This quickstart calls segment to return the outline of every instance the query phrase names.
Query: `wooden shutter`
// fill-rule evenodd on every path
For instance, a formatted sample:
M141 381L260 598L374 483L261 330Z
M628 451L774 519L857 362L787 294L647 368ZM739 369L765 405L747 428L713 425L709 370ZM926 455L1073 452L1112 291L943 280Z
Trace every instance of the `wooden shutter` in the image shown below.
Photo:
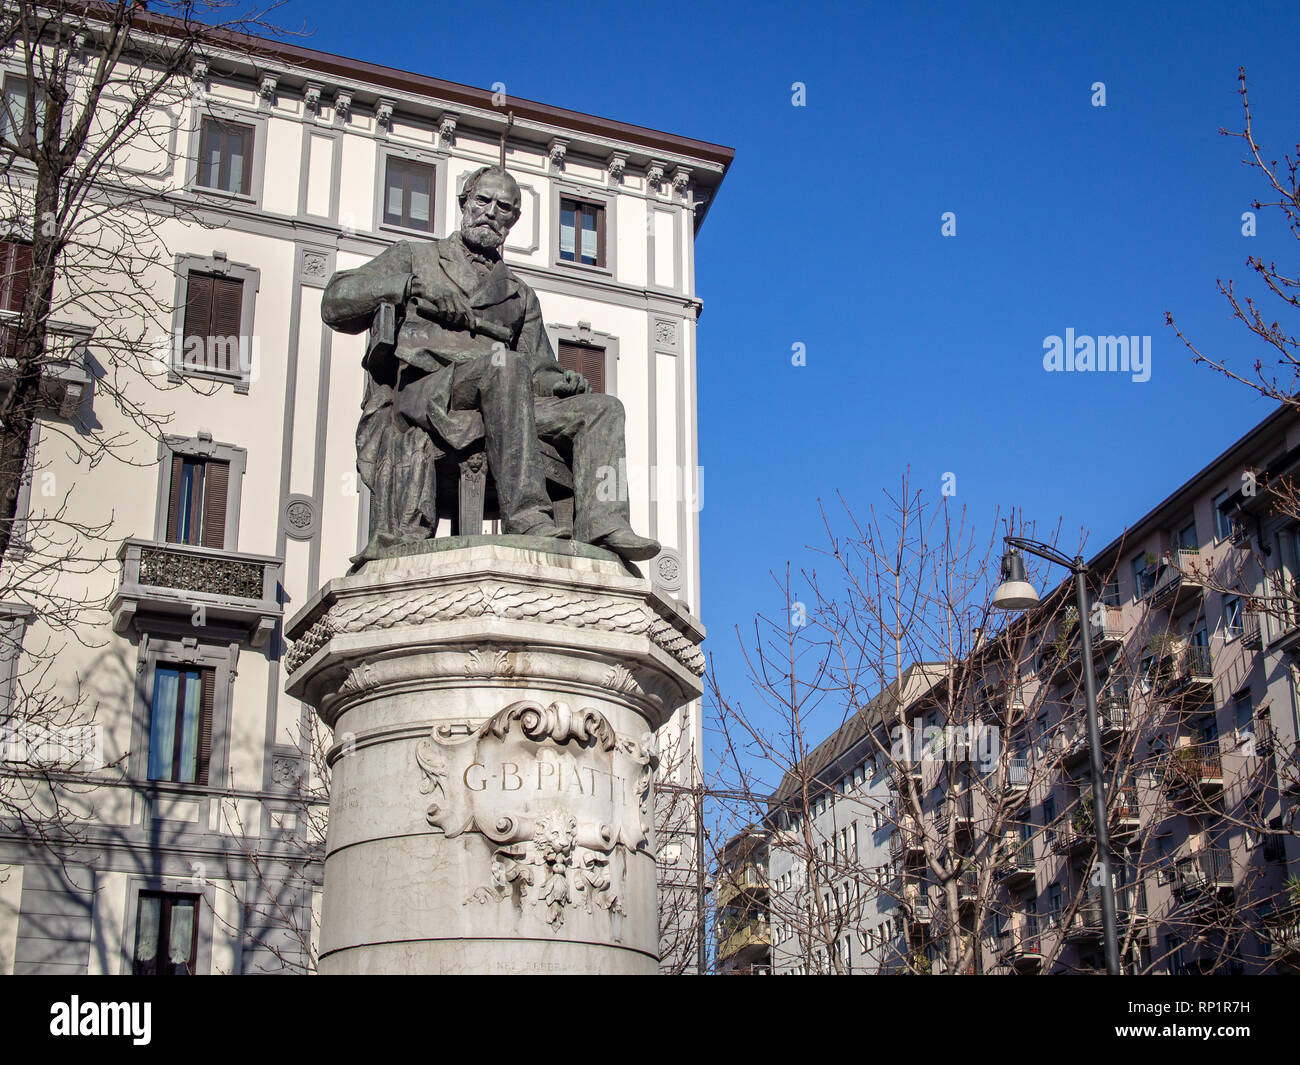
M205 465L201 536L200 542L203 547L224 548L229 470L228 462L208 461Z
M225 372L238 372L240 368L238 362L238 341L240 336L242 313L243 285L242 280L219 277L213 279L212 314L209 335L221 339L223 345L212 354L214 365L209 365L209 369Z
M173 454L172 458L166 533L167 542L175 543L179 541L179 515L181 507L181 485L184 460L183 456L179 454Z
M211 757L213 712L215 703L215 670L208 668L200 670L201 684L201 701L195 783L205 785L209 783L209 769Z
M184 326L184 340L187 345L191 337L199 337L205 339L210 335L210 326L212 315L213 293L213 283L216 279L211 275L191 271L188 276Z
M605 371L605 352L604 348L588 347L583 350L583 366L582 373L590 383L592 392L601 393L605 391L604 375Z
M565 341L560 341L559 347L558 360L564 369L578 372L588 379L593 392L601 393L605 391L604 373L605 369L605 349L593 346Z
M12 241L2 241L0 247L0 309L16 312L21 311L29 284L33 262L31 245ZM0 323L0 355L11 357L15 354L17 334L9 320Z
M0 266L3 270L3 278L0 282L0 309L16 312L20 311L28 289L33 265L33 251L31 245L12 241L2 241L0 245Z

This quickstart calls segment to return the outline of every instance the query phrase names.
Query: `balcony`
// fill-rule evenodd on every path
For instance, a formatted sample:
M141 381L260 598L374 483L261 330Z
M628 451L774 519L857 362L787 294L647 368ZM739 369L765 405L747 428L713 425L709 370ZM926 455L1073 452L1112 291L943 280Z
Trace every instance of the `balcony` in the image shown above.
M1090 617L1090 630L1095 651L1122 645L1125 634L1121 608L1102 604L1094 607Z
M1089 890L1079 902L1069 926L1064 930L1065 938L1075 943L1101 938L1103 925L1101 895L1099 890Z
M717 957L719 961L730 960L735 964L747 964L757 959L765 951L770 948L771 943L769 926L765 920L756 919L734 925L724 922L720 929Z
M1243 629L1241 640L1243 649L1257 651L1262 650L1262 635L1261 618L1258 611L1251 611L1244 614L1242 619Z
M902 817L889 838L889 850L892 858L905 860L911 862L924 857L924 847L922 834L911 817Z
M1008 759L1006 783L1009 798L1016 800L1022 800L1028 796L1031 779L1031 768L1028 756L1013 756Z
M1140 827L1140 820L1136 789L1129 787L1112 790L1108 795L1109 834L1112 841L1126 840L1134 836Z
M919 759L906 762L899 761L890 763L888 769L890 786L894 791L905 792L909 778L920 789L923 785L923 764Z
M1171 795L1198 795L1204 799L1222 792L1224 782L1221 758L1216 746L1187 745L1170 751L1165 780Z
M1072 855L1082 853L1095 846L1095 837L1090 819L1076 816L1069 820L1063 818L1056 823L1052 848L1056 853Z
M1086 731L1086 727L1080 727L1078 733L1071 737L1063 735L1059 736L1059 762L1064 769L1071 770L1081 767L1083 773L1087 774L1090 754Z
M760 869L752 863L747 863L739 867L721 871L715 881L716 906L723 907L742 893L756 894L767 890L768 884Z
M1117 919L1121 926L1127 923L1138 923L1144 920L1148 914L1145 883L1121 885L1115 888Z
M958 901L961 906L974 905L978 898L979 878L978 869L969 869L962 872L957 879Z
M1207 899L1234 892L1234 883L1229 851L1222 848L1206 848L1180 860L1175 865L1173 887L1174 893L1186 901Z
M1131 728L1133 723L1133 714L1128 693L1124 691L1114 690L1107 690L1098 694L1097 701L1099 730L1103 742L1121 736Z
M92 380L88 367L88 343L94 332L94 327L51 321L47 335L46 352L41 360L40 407L64 418L71 417L91 388ZM6 393L16 374L17 363L12 354L15 334L13 324L19 316L14 311L0 311L0 394Z
M1043 961L1043 950L1042 937L1035 923L1015 926L1004 932L999 941L1000 954L1003 960L1020 974L1029 974L1035 972Z
M1028 885L1034 881L1036 868L1033 856L1032 842L1009 838L1006 843L1004 853L1000 859L995 871L998 880L1010 888L1014 889Z
M1194 548L1174 551L1166 554L1156 573L1153 586L1147 594L1147 599L1152 609L1168 609L1172 613L1179 612L1194 599L1202 596L1205 590L1203 580L1197 571L1201 563L1199 550Z
M1279 960L1288 960L1293 963L1300 963L1300 906L1289 906L1270 915L1265 922L1270 957Z
M1122 646L1124 633L1121 608L1101 605L1094 609L1089 621L1089 629L1092 645L1094 672L1102 670L1107 651ZM1083 652L1082 641L1076 636L1056 659L1056 664L1052 671L1053 683L1062 683L1067 680L1077 680L1083 673L1082 658Z
M1213 668L1209 646L1190 644L1183 649L1172 666L1168 695L1181 697L1185 704L1213 700Z
M122 566L122 578L111 605L114 630L121 634L152 619L187 625L220 625L244 631L251 647L263 647L283 613L278 594L283 559L208 548L127 538L117 554Z

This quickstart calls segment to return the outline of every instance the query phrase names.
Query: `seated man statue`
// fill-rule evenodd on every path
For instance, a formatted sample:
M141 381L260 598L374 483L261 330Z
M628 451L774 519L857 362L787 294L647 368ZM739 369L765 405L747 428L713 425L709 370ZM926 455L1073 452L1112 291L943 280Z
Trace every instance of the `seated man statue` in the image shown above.
M592 393L585 377L561 366L553 354L535 292L506 267L500 249L522 210L517 182L500 166L485 166L468 175L460 195L461 229L447 238L418 243L398 242L359 268L334 273L323 294L322 317L331 328L353 334L368 330L382 304L395 306L397 330L392 348L372 346L366 360L367 382L357 439L359 472L372 494L372 537L359 559L377 557L384 549L430 538L436 525L434 441L445 450L464 450L482 434L504 533L549 537L568 536L556 525L539 453L538 439L569 441L572 452L576 540L605 548L630 561L652 558L660 544L632 532L625 495L606 486L624 484L624 409L616 397Z

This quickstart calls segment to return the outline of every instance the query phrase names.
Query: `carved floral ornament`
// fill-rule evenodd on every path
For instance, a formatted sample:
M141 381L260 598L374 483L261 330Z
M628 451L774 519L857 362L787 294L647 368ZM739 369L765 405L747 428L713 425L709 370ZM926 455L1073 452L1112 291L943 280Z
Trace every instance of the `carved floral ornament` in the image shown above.
M559 931L570 908L579 905L590 915L599 910L623 916L622 894L630 855L649 852L651 782L659 760L654 736L648 732L637 741L618 736L605 716L593 708L574 710L565 702L541 703L524 700L507 706L475 729L463 724L435 726L429 737L418 744L414 755L422 777L420 792L433 798L425 813L426 821L449 840L476 833L492 848L486 880L464 903L505 904L538 909L553 931Z

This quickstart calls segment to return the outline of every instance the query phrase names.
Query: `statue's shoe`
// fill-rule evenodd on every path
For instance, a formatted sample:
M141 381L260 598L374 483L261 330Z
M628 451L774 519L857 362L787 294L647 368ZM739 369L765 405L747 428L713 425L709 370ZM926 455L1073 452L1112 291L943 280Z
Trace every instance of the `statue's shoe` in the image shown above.
M545 537L559 539L570 539L572 534L549 521L543 521L519 533L521 535Z
M594 545L611 551L628 561L639 561L651 559L661 552L661 544L654 539L638 536L629 527L615 531L599 539Z

